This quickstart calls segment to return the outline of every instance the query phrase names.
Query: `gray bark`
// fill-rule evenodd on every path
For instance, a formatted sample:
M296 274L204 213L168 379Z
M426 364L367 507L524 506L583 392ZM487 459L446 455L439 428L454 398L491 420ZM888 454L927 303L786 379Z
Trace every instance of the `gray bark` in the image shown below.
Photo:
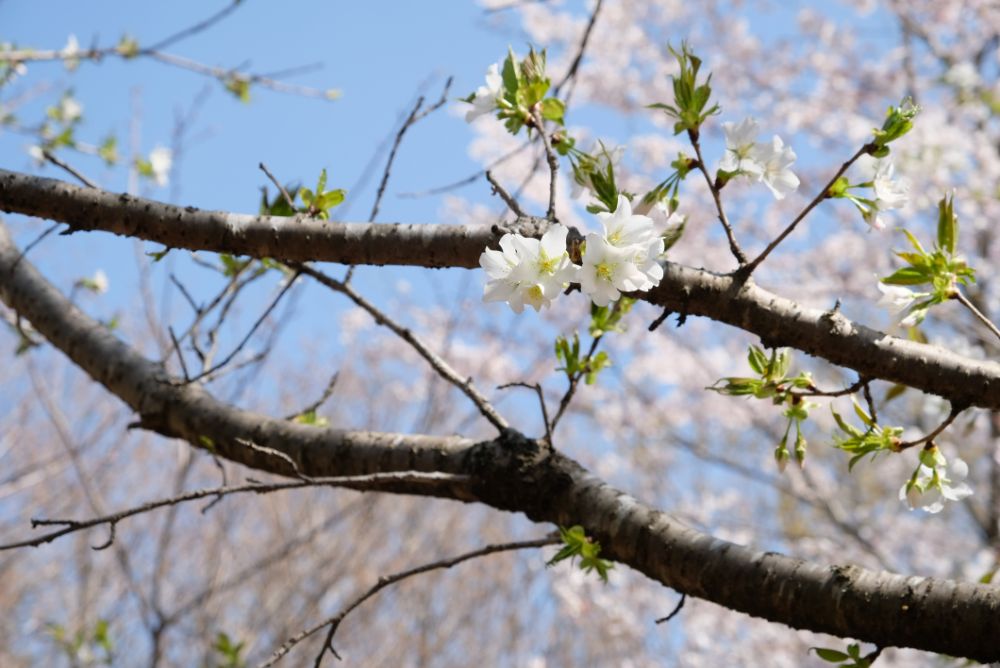
M491 441L473 443L467 439L324 429L276 420L224 404L199 387L168 376L162 367L138 354L104 327L73 306L23 258L0 223L0 298L81 368L138 413L140 426L203 448L208 437L216 454L253 468L284 475L296 472L284 459L240 443L247 440L281 452L295 462L298 472L314 477L414 470L470 475L472 482L443 485L402 484L387 491L438 496L488 504L494 508L523 513L534 521L582 526L603 545L605 554L678 591L795 628L819 631L888 646L911 647L984 661L1000 660L1000 587L869 571L852 565L821 566L778 554L760 552L707 536L609 486L563 454L508 429Z
M432 267L476 267L482 250L497 240L497 231L478 226L424 224L416 225L329 222L315 219L262 217L176 206L122 194L81 187L59 181L0 170L0 210L37 216L69 224L73 230L101 230L180 248L300 261L330 261L350 264L401 265ZM808 309L733 275L722 275L667 262L663 281L654 291L636 296L682 314L705 316L755 334L768 346L790 346L856 371L862 377L900 383L946 398L956 406L1000 409L1000 363L967 358L941 348L897 338L853 322L838 313ZM527 217L516 224L523 233L538 232L543 222Z

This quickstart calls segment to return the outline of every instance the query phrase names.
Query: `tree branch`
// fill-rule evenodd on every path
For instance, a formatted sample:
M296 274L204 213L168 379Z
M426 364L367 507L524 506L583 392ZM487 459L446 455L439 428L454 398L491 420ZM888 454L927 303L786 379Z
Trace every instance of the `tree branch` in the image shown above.
M428 485L404 480L386 484L384 491L478 501L498 509L522 513L534 521L569 526L580 524L605 547L602 556L619 561L684 594L709 600L728 608L791 626L888 646L910 647L988 662L1000 660L1000 646L996 641L996 621L1000 615L1000 586L873 572L851 565L821 566L771 552L761 552L707 536L613 488L549 446L508 430L492 441L476 443L460 438L323 429L268 418L226 405L197 385L176 383L161 366L141 356L70 303L23 259L0 223L0 298L81 368L140 414L142 427L204 447L233 462L287 476L347 476L406 471L470 475L469 481ZM267 453L264 448L282 452L296 465ZM240 439L263 447L249 448Z
M36 177L0 170L0 210L37 216L69 224L78 230L102 230L177 247L297 261L317 260L354 264L399 265L433 267L476 267L483 249L495 243L503 231L470 225L440 225L339 223L309 219L262 217L185 208ZM852 322L838 312L808 309L756 286L750 279L722 275L667 262L663 279L656 289L634 296L678 313L705 316L755 334L770 346L790 346L855 371L862 377L900 383L972 407L1000 409L1000 364L967 358L941 348L897 338ZM548 223L540 218L519 218L510 229L532 236L540 234Z

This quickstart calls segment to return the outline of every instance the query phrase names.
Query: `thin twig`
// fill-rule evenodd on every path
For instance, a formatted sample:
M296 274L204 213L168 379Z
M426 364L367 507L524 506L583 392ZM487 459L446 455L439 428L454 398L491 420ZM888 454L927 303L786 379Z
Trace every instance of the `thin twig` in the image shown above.
M230 4L206 19L202 21L165 38L164 38L150 46L145 48L141 52L147 53L156 51L160 51L186 38L194 35L207 29L224 18L239 7L241 0L233 0Z
M673 610L666 616L655 620L655 623L659 625L668 622L676 616L680 612L684 605L686 601L686 594L683 592L679 601Z
M488 421L501 431L508 429L509 424L474 386L471 378L462 378L440 357L432 351L408 329L395 321L356 292L348 283L339 281L308 265L300 263L288 263L289 267L300 273L311 277L330 289L345 295L372 316L378 324L387 327L417 351L441 377L462 391L476 406Z
M275 177L263 162L259 162L259 167L273 183L282 195L285 201L294 212L296 208L293 199L286 189Z
M378 214L391 173L392 168L399 148L408 129L427 116L443 106L447 101L447 96L454 78L448 77L443 88L439 100L425 110L421 111L424 101L424 97L419 95L409 114L400 127L395 136L376 194L368 220L374 222ZM354 270L353 265L348 268L344 280L345 284L351 281Z
M309 413L318 410L332 395L339 377L339 370L330 379L319 398L302 409L287 416L285 420L292 420L301 415Z
M716 208L717 214L726 234L731 252L741 267L746 266L747 260L736 239L733 230L727 217L721 199L720 192L708 171L701 152L700 142L697 132L689 129L688 135L696 154L698 167L703 175L711 193Z
M603 4L603 0L597 0L595 7L590 16L589 20L582 37L576 54L569 68L563 78L559 83L554 86L552 90L554 96L558 96L565 85L576 78L598 16ZM572 91L570 90L563 101L568 101Z
M857 152L841 165L839 169L821 190L793 220L779 236L772 241L754 260L741 269L744 275L749 276L764 260L796 227L817 205L829 196L829 190L854 162L874 148L872 144L865 144Z
M866 378L862 383L863 394L865 398L869 411L870 416L873 423L878 423L878 418L876 406L871 390L870 383Z
M533 540L490 545L461 555L432 562L387 576L380 577L374 585L351 602L339 612L311 628L302 631L289 639L264 662L259 664L258 668L269 668L286 655L299 643L327 626L330 628L319 654L314 663L318 668L328 650L335 658L341 658L334 648L332 642L338 628L348 614L382 590L410 577L435 570L448 569L460 563L484 556L501 552L539 548L559 543L558 536L551 535L543 538Z
M42 152L43 157L49 162L59 167L79 180L86 186L92 188L97 188L96 184L88 178L68 164L58 158L47 150L43 149Z
M515 149L503 155L490 164L485 169L480 170L469 176L454 182L444 185L417 192L411 192L399 193L397 197L404 198L417 198L441 194L478 182L486 173L513 158L531 146L531 142L524 142Z
M492 185L492 192L500 197L511 211L518 217L522 217L525 215L518 203L502 186L494 177L491 171L487 170L485 174L487 181Z
M566 392L561 399L557 412L551 422L551 431L554 432L558 423L569 405L579 384L580 379L584 376L586 370L582 369L569 378L569 385ZM602 336L596 336L593 340L585 359L589 361L591 360L601 340Z
M951 298L956 300L964 306L992 332L996 336L1000 339L1000 329L989 320L961 291L956 288L951 294Z
M443 106L447 101L447 96L454 78L450 77L446 80L440 99L421 113L421 109L424 101L423 96L419 96L409 115L397 132L386 163L369 218L369 222L373 222L377 216L395 158L404 136L408 129L419 121Z
M152 501L123 511L85 520L49 519L31 519L32 528L43 526L63 526L63 528L32 539L0 545L0 552L25 547L34 547L51 542L64 535L96 526L116 524L124 519L160 508L209 497L248 493L264 493L309 487L343 487L360 490L378 489L386 485L414 482L435 485L467 482L469 476L434 473L410 472L394 472L352 476L327 477L272 483L253 483L196 490L168 498Z
M498 389L505 389L515 387L520 387L533 390L537 395L541 411L545 432L545 440L548 445L552 446L552 437L549 418L548 417L547 408L542 389L539 383L530 384L523 382L514 382L498 386Z
M539 109L535 107L532 111L536 129L542 140L545 150L545 154L550 173L549 192L549 200L546 218L551 221L556 221L555 213L557 178L559 163L544 126L544 120Z
M172 326L168 326L168 331L179 361L186 382L190 382L190 377L182 351Z
M961 405L952 404L948 415L940 425L926 435L918 439L913 440L900 443L897 447L901 450L931 442L951 425L958 416L964 411L966 407Z
M282 298L294 284L300 273L296 273L287 279L287 283L279 292L267 308L252 326L243 339L222 361L203 371L193 378L186 381L188 383L200 380L214 373L229 364L236 355L244 348L258 328L278 304Z

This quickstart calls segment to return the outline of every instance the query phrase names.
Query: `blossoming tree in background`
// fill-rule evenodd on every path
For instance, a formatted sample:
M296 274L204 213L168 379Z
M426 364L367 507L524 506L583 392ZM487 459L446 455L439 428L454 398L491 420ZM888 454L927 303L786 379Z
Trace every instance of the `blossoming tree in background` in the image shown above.
M757 36L739 3L596 1L584 9L547 2L492 6L500 21L519 25L537 46L511 50L454 107L475 132L470 152L485 166L468 198L448 192L440 224L378 223L378 211L405 135L433 109L418 101L396 130L368 223L346 222L338 215L350 193L330 185L325 169L310 189L260 166L267 183L258 215L206 211L108 191L73 165L88 155L111 166L120 162L115 137L91 144L81 139L83 107L68 91L59 95L41 125L6 123L31 138L27 154L83 184L0 170L0 209L52 222L45 230L16 215L0 229L0 286L14 362L4 369L6 421L11 461L0 570L4 606L25 622L4 632L5 661L15 665L62 653L78 664L146 656L151 665L292 665L341 653L372 665L489 663L741 665L937 665L951 658L1000 661L1000 591L991 583L1000 563L1000 330L992 323L1000 305L993 269L1000 202L1000 9L988 2L846 3L831 16L811 7L782 14L802 39ZM138 289L146 317L95 319L83 312L110 287L104 271L74 280L67 296L53 286L33 260L59 225L74 238L103 231L153 243L141 259ZM7 43L0 52L0 78L8 86L47 59L74 69L101 58L150 58L207 75L244 101L255 86L283 87L266 76L202 66L133 39L85 50L75 38L52 52ZM314 325L280 310L308 285L329 289L351 307L337 315L338 347L307 359L283 356L274 343L282 329ZM440 304L402 285L391 299L366 295L354 267L384 289L399 266L454 269ZM165 186L175 153L161 145L131 158L131 178ZM894 25L901 43L865 42L865 24ZM149 307L155 281L182 300L184 309ZM49 382L65 358L76 369L61 388ZM601 127L609 112L626 122L613 131ZM153 445L167 440L178 448L167 458Z

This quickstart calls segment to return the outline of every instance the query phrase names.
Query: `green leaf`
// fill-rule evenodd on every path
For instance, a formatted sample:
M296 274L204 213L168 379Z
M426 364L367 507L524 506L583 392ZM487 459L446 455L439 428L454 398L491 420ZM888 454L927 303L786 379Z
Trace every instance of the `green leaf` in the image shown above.
M927 251L923 247L912 233L905 229L902 229L903 233L908 239L913 247L922 255L928 255Z
M767 358L763 351L756 346L751 345L749 348L748 359L749 364L751 367L757 374L764 375L767 367Z
M887 391L882 402L886 403L900 396L908 390L908 386L898 383L891 386Z
M98 148L98 155L107 165L112 166L119 160L117 149L117 138L113 135L108 135Z
M910 266L899 269L889 276L881 279L882 283L890 285L900 285L904 286L911 285L917 285L927 283L932 280L932 276L926 269L917 267Z
M543 118L556 122L562 125L564 122L565 106L563 102L555 98L545 98L541 103L541 111Z
M508 55L504 62L502 70L502 78L505 95L504 96L512 105L517 106L517 95L520 84L519 68L517 66L517 59L512 49L508 46Z
M872 428L875 424L871 417L852 396L852 401L853 407L855 412L865 425Z
M239 75L233 74L223 80L224 88L244 103L250 103L250 83L248 79Z
M953 203L954 196L952 194L951 198L943 197L939 203L939 215L937 231L938 242L938 246L943 250L949 254L954 254L957 242L958 226L957 216L954 214Z
M811 647L810 649L816 652L819 657L825 661L832 663L836 663L846 661L851 657L847 654L837 650L827 648Z

